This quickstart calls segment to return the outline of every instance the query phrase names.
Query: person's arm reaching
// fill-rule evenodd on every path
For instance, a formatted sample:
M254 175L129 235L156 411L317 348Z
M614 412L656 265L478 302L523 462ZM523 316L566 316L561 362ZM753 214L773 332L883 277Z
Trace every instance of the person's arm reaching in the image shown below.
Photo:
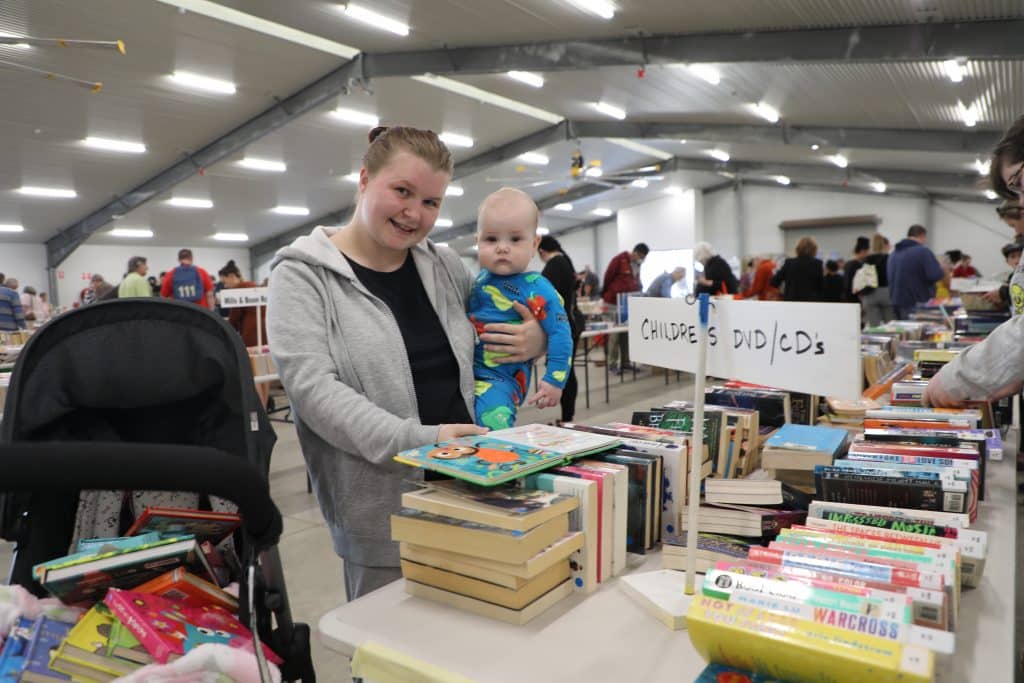
M926 404L939 407L952 406L969 399L997 399L1016 393L1024 380L1024 316L1016 316L998 327L982 342L963 351L930 380L924 396Z
M271 352L289 399L300 419L324 440L340 450L354 454L376 464L389 463L394 455L401 451L437 441L442 434L440 426L424 426L415 418L401 418L378 406L339 378L333 353L328 340L341 336L326 308L324 286L306 264L285 261L272 271L268 305L268 337L271 341ZM377 350L352 348L351 353L371 353Z

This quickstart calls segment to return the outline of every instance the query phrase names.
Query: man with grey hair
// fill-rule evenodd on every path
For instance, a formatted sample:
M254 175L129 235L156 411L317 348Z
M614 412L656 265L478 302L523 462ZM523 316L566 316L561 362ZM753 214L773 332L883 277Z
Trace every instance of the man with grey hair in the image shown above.
M128 260L128 271L118 288L118 298L152 297L152 288L146 277L148 270L147 258L139 256L134 256Z
M664 272L656 277L644 294L648 297L671 298L671 291L675 284L683 280L686 274L686 269L682 267L676 267L672 272Z

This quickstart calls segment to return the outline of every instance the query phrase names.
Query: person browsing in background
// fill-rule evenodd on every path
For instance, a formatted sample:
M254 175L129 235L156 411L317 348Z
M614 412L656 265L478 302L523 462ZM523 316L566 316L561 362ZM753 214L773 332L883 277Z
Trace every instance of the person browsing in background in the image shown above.
M260 334L257 325L262 325L262 342L267 345L266 319L267 309L266 305L258 307L238 307L227 309L229 323L240 334L246 347L258 347ZM257 287L256 283L244 279L240 270L234 260L229 260L227 264L217 272L225 289L248 288L253 288Z
M1011 318L992 331L984 341L965 349L939 371L929 382L924 394L924 403L938 407L954 407L969 399L982 399L995 400L1019 393L1024 383L1024 268L1018 258L1018 264L1011 277L1009 285L1009 295ZM1019 200L1023 190L1021 179L1024 166L1024 117L1019 117L995 147L992 155L989 180L993 190L1006 200Z
M401 510L401 493L414 489L421 472L393 461L394 455L410 448L487 432L471 423L474 394L473 359L477 336L466 314L473 278L456 252L427 239L438 217L454 165L449 150L434 132L401 126L374 128L359 171L354 212L344 227L318 227L276 254L270 275L267 321L271 352L294 413L296 430L308 471L337 554L343 558L346 594L351 601L400 577L398 544L391 540L390 515ZM488 325L480 338L499 363L521 363L543 354L546 336L527 306L512 302L523 323Z
M211 309L213 305L212 297L213 282L206 270L193 264L193 255L191 249L183 248L178 253L179 265L166 273L161 286L161 297L190 302L207 309Z
M502 188L485 198L479 208L477 226L478 255L481 268L469 298L469 318L478 332L483 334L486 323L514 323L518 318L511 304L515 300L528 306L548 336L548 357L546 371L535 394L527 401L542 409L559 405L572 365L573 334L561 296L547 279L538 273L526 270L542 238L536 234L540 211L528 194L518 189ZM496 364L497 355L478 343L474 355L475 401L475 423L494 430L514 426L518 408L526 399L532 372L532 363Z
M848 303L859 302L859 299L853 291L853 281L857 272L862 266L869 253L870 247L870 242L868 238L860 235L856 239L852 257L843 265L844 283L844 288L843 301Z
M16 291L6 286L6 282L0 286L0 331L16 331L20 329L26 329L27 325L23 309L19 295Z
M38 302L39 308L43 315L42 320L44 321L49 320L52 316L52 307L49 301L47 292L40 292L38 295Z
M736 294L738 290L738 281L727 262L715 252L711 244L707 242L698 242L694 248L694 260L702 266L703 270L697 276L695 294L706 293L713 295L726 294Z
M836 303L841 302L843 292L844 278L839 272L840 269L837 261L830 259L825 262L825 272L823 282L823 288L822 301Z
M1005 310L1009 310L1011 302L1010 295L1010 285L1014 274L1021 260L1021 254L1024 248L1021 244L1013 243L1008 243L1002 247L1002 253L1009 269L1009 273L1004 273L1001 278L1007 283L996 289L990 291L984 294L983 298L991 303L998 305Z
M787 258L771 280L771 286L783 289L783 300L808 302L821 301L823 293L823 267L820 259L816 258L818 247L817 243L811 236L804 236L797 243L794 258Z
M573 361L570 365L569 374L565 384L560 402L562 415L561 422L573 422L575 415L575 408L578 391L578 384L575 369L576 350L581 334L585 327L585 318L577 306L576 277L572 261L564 251L559 241L551 235L545 235L541 238L538 248L538 255L545 264L541 274L548 279L562 298L564 308L568 314L572 335L572 349L570 357Z
M952 272L952 277L963 278L977 278L981 277L981 273L971 264L972 259L969 254L963 253L960 260Z
M114 286L106 281L102 275L98 274L93 274L91 278L91 297L86 296L87 300L83 303L94 303L108 299L117 290Z
M946 276L946 272L925 243L927 239L927 231L922 225L912 225L908 230L906 238L897 244L887 263L887 278L890 289L890 299L897 319L905 319L914 309L917 304L927 302L935 295L935 285Z
M585 299L589 299L597 296L600 285L598 277L591 269L589 265L586 265L582 273L580 291L580 296Z
M147 298L152 296L152 288L146 277L148 272L148 265L146 257L136 256L129 259L128 264L128 272L118 287L118 298Z
M686 273L686 269L682 267L677 267L670 272L664 272L657 276L648 288L644 295L648 297L666 298L670 298L673 287L678 283L684 280Z
M759 259L755 257L748 260L744 265L739 279L738 288L740 293L744 292L750 289L753 283L755 269Z
M646 243L637 243L631 252L621 252L611 259L605 273L601 295L604 302L614 309L618 304L618 295L641 291L642 287L639 278L640 267L650 251ZM632 367L629 360L628 335L620 333L608 335L606 344L606 362L611 373L617 374Z
M772 279L775 272L775 264L773 260L765 256L757 256L752 259L753 265L753 276L747 289L743 290L737 295L737 299L772 300L782 299L779 290L771 284Z
M894 317L888 285L888 262L890 247L889 239L877 232L871 237L871 253L864 259L863 272L859 277L855 272L853 288L861 303L864 315L868 326L874 327L890 320ZM865 280L870 280L870 267L874 267L874 280L878 286L869 286L857 287Z

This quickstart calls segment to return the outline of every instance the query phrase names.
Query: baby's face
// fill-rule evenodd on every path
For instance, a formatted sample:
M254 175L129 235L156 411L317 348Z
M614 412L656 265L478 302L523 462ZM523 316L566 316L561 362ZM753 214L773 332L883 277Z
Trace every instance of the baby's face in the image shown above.
M536 251L538 239L536 232L534 214L529 206L520 206L516 203L511 202L489 207L481 213L477 233L478 253L481 267L497 275L509 275L524 272L527 268Z

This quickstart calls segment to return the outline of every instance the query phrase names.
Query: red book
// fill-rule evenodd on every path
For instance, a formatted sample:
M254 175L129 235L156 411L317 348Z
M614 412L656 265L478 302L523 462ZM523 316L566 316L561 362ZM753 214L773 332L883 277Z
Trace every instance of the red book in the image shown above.
M188 607L155 595L111 588L103 601L153 657L156 662L163 664L173 657L180 656L201 644L211 642L226 644L232 647L252 650L252 634L228 611L217 605L208 605L201 608ZM282 659L261 643L267 659L277 664L282 663Z

